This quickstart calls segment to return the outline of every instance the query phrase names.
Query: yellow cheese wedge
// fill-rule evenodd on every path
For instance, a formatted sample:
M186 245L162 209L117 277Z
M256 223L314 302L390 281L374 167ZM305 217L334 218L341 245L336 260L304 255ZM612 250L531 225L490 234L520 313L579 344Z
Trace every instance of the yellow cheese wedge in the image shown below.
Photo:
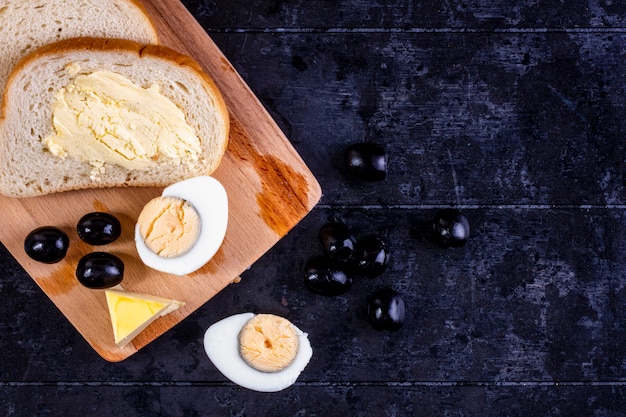
M156 319L180 308L185 303L178 301L150 295L130 292L122 290L109 289L105 291L108 306L114 334L114 339L117 346L122 347L141 332Z

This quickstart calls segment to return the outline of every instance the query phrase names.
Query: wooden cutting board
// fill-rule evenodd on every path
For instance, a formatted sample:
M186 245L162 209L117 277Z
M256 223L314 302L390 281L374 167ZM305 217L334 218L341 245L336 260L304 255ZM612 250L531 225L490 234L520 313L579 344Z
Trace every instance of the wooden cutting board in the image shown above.
M233 281L302 219L317 203L322 195L319 184L281 131L246 84L199 24L178 0L141 0L157 26L162 43L194 57L213 78L224 96L231 118L231 129L229 146L220 166L214 175L226 188L229 199L229 224L223 245L212 260L196 273L181 277L159 273L144 266L138 258L133 239L133 231L136 218L146 202L161 193L162 188L141 188L86 190L25 199L13 199L0 196L0 240L45 293L93 348L106 360L114 362L127 358L187 317ZM185 301L184 307L157 320L125 347L116 348L103 290L91 290L81 286L75 278L75 266L82 255L99 250L108 251L120 257L125 263L124 289ZM26 255L23 248L24 237L33 229L45 225L58 226L69 235L71 244L66 258L58 264L48 265L35 262ZM123 233L119 240L103 247L92 247L80 240L76 232L76 222L85 214L92 211L105 211L116 215L122 223ZM29 306L33 314L37 314L37 306Z

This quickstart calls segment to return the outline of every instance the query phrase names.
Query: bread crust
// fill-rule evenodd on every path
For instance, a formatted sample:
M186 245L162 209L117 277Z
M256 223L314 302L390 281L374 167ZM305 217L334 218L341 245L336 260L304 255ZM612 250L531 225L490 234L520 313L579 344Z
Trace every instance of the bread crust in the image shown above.
M160 44L160 39L156 25L150 14L144 4L144 3L138 0L127 0L128 2L133 4L145 17L147 23L151 26L153 33L154 37L156 40L155 44Z
M214 165L214 169L218 166L225 152L228 143L230 124L228 109L221 93L211 76L204 71L200 64L192 58L169 47L161 45L143 44L135 41L123 39L110 39L85 37L67 39L42 46L21 60L15 67L9 76L2 102L0 118L0 133L1 133L11 98L9 92L11 86L15 78L31 64L35 61L51 56L79 51L85 52L92 51L100 53L113 52L121 52L137 56L137 58L150 57L166 61L171 64L190 69L201 79L202 83L210 94L214 98L215 110L224 125L224 137L219 139L220 148L214 151L219 157ZM53 192L92 188L126 187L130 184L111 183L104 180L97 182L92 182L87 186L70 187L52 191L31 194L27 196L46 194ZM130 186L164 186L170 184L134 180ZM23 197L28 195L16 195L7 190L4 184L0 184L0 192L10 197ZM209 175L213 170L201 174ZM7 156L0 155L0 161ZM0 169L4 167L3 160Z
M0 58L0 100L3 96L3 92L8 81L8 76L17 62L23 58L26 51L32 52L31 48L35 49L43 45L63 39L85 36L112 38L126 38L145 43L160 44L159 32L150 12L143 1L137 0L90 0L86 2L87 6L82 5L77 8L73 5L66 7L59 11L59 17L55 20L45 18L41 24L43 28L54 26L44 32L40 31L34 33L22 31L14 35L2 32L4 27L25 26L37 20L36 12L31 10L44 10L48 7L54 7L65 0L21 0L19 9L25 12L14 14L9 3L9 10L0 14L0 33L4 34L0 42L0 51L7 51ZM108 9L115 9L119 12L128 11L129 15L117 15L117 20L122 19L120 28L129 27L129 17L135 17L133 26L138 30L114 29L115 22L108 20L110 29L105 29L100 23L90 27L86 21L83 25L70 22L81 22L76 17L92 4L95 8L102 6L103 10ZM28 21L16 21L17 18L27 19L24 15L33 14ZM110 11L111 15L105 14L106 18L115 19L115 14ZM0 116L3 110L2 99L0 101ZM22 48L17 53L17 48Z
M9 75L7 82L7 87L11 82L12 78L30 62L50 54L69 52L77 50L112 51L135 52L138 57L149 56L164 59L182 66L188 67L200 75L215 94L220 100L221 112L226 115L228 112L224 101L219 90L214 81L194 59L171 48L164 45L144 44L130 40L86 37L78 37L63 40L45 45L37 49L19 61ZM4 110L6 103L6 97L3 97L3 102L2 109ZM0 118L5 113L1 112Z

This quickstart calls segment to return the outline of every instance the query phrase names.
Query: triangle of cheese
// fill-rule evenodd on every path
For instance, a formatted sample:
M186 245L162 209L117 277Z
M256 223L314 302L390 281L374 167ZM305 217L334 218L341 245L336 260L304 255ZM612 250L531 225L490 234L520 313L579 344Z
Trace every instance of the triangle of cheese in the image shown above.
M108 306L113 329L115 342L118 347L122 347L125 345L159 317L167 314L177 309L185 303L146 294L134 293L121 290L110 289L105 291Z

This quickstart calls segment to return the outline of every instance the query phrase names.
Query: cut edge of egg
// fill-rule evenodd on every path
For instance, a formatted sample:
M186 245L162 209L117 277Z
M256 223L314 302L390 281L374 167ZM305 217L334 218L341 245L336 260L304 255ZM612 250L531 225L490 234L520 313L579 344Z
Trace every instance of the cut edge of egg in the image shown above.
M273 372L264 372L251 367L241 356L239 350L239 333L243 326L256 314L252 313L240 313L225 318L211 325L205 332L203 341L206 354L214 365L223 375L236 384L248 389L261 392L275 392L283 390L294 384L301 373L309 362L312 356L312 350L308 335L292 323L299 340L299 348L296 357L292 363L281 371Z
M139 229L139 224L135 224L135 243L140 258L145 265L159 271L180 276L187 275L199 269L211 260L222 244L226 233L228 222L228 199L226 191L221 183L213 177L207 176L198 176L175 183L165 188L161 195L165 197L175 197L183 199L189 202L197 212L200 219L200 231L196 241L189 251L176 257L168 258L161 257L148 248L141 236Z

